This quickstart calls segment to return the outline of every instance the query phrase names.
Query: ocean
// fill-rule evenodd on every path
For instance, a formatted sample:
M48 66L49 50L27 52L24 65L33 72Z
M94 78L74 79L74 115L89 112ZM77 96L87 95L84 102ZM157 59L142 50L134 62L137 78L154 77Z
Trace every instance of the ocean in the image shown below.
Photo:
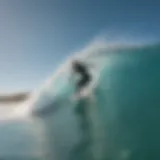
M159 151L160 145L160 85L160 44L153 45L131 46L107 47L99 47L91 49L78 58L86 63L90 63L94 66L90 68L93 79L92 92L86 97L77 100L73 98L76 78L72 76L68 64L63 64L56 74L47 81L43 87L33 92L35 96L28 105L31 109L27 117L10 121L6 121L0 124L0 159L7 160L13 159L30 160L34 159L53 160L142 160L151 160L149 159L160 160L160 155Z

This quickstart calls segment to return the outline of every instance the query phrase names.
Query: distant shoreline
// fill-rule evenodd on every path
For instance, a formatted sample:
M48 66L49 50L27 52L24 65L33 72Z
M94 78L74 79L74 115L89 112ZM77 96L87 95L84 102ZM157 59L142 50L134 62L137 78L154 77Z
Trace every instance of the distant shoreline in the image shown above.
M16 103L24 101L28 99L30 95L30 92L23 92L19 93L15 93L4 95L0 95L0 103Z

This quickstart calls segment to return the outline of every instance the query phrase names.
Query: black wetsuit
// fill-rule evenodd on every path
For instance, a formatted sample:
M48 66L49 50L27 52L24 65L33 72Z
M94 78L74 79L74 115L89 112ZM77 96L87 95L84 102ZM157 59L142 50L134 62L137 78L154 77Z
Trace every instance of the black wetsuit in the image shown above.
M91 77L86 68L86 66L80 63L75 63L73 66L73 68L74 72L75 72L81 75L82 77L77 83L77 90L79 90L87 85L88 85L89 81L90 83Z

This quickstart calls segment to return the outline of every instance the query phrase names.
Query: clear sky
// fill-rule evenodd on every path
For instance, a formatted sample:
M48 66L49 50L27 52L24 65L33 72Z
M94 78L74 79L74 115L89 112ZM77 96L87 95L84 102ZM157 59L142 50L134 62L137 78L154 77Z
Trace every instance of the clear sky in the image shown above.
M60 63L70 54L74 51L79 49L85 45L95 37L100 34L109 33L110 29L116 33L121 33L122 36L126 31L133 34L134 38L139 37L146 37L152 40L160 40L160 0L78 0L0 0L0 93L4 92L15 91L34 88L43 82L48 75L54 71L58 63Z

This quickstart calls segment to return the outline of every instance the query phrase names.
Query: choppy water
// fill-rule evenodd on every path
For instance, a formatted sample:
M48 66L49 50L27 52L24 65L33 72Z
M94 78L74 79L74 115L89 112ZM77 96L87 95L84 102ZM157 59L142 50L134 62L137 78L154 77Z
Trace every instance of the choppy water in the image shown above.
M28 158L63 160L139 160L148 160L152 159L159 160L160 158L159 150L160 146L160 115L160 66L160 45L153 45L149 46L112 48L103 47L91 50L89 54L81 57L86 62L93 62L97 70L93 72L93 78L100 76L96 88L95 88L93 97L77 101L71 99L74 93L74 81L69 81L70 69L62 70L42 88L32 106L32 114L30 118L30 122L26 121L21 121L23 128L19 126L18 122L15 122L19 129L15 128L11 125L8 130L1 127L1 130L6 131L5 137L9 137L9 142L16 147L13 154L8 145L4 148L9 151L7 155L14 155L21 160ZM0 140L0 149L3 143L7 144L8 140L4 141ZM15 137L22 137L23 140L17 139ZM2 158L2 150L0 155ZM23 135L18 135L23 133ZM10 140L14 139L15 141Z

